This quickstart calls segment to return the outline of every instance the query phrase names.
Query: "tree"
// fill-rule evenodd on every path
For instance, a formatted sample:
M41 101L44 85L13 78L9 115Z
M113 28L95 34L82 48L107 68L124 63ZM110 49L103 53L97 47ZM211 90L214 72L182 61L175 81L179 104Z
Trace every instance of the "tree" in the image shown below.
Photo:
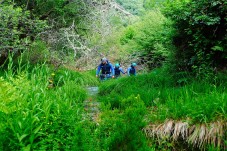
M215 69L221 69L227 65L227 18L226 14L227 10L227 3L225 0L221 0L199 1L193 0L188 2L181 2L175 1L175 3L168 3L165 8L163 12L174 20L175 24L174 25L178 32L174 37L174 43L178 48L175 54L175 62L177 69L193 71L196 75L207 76Z
M45 21L42 21L34 18L32 19L31 20L29 11L25 11L20 7L15 7L11 4L2 4L4 5L0 5L0 16L1 20L0 25L0 64L4 63L5 59L8 57L8 53L10 52L14 53L18 53L28 48L30 43L34 40L35 36L40 32L47 26Z

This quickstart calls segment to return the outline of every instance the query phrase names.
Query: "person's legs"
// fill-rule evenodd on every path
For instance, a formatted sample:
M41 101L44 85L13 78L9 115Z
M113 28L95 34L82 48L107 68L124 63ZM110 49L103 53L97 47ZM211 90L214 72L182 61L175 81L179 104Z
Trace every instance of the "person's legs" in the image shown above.
M103 74L100 75L100 80L103 81L105 77L105 75Z

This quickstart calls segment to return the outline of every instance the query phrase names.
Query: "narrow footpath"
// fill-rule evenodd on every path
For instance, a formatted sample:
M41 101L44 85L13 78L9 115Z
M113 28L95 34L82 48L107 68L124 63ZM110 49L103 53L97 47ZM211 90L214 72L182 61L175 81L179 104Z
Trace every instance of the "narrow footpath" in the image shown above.
M97 118L99 111L100 105L100 101L99 103L96 99L96 96L98 92L98 87L87 87L88 95L87 101L86 99L84 102L84 109L86 114L85 115L86 118L95 122L97 119Z

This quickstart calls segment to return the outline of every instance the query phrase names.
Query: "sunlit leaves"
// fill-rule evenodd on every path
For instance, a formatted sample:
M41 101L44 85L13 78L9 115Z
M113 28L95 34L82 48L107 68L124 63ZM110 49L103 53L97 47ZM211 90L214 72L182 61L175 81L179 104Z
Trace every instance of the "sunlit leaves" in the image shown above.
M19 101L19 95L20 97L19 93L13 85L6 81L1 77L0 78L0 99L1 97L0 104L0 111L3 112L7 114L12 112L16 110L16 105L18 99Z
M151 68L156 67L162 64L163 62L164 61L168 59L169 55L171 52L169 48L171 47L171 35L172 37L174 31L172 27L171 26L171 21L166 18L162 15L160 11L150 11L137 22L136 23L132 25L127 27L126 29L123 33L123 35L120 40L121 44L132 53L138 52L138 51L143 54L146 59L143 59L148 63Z

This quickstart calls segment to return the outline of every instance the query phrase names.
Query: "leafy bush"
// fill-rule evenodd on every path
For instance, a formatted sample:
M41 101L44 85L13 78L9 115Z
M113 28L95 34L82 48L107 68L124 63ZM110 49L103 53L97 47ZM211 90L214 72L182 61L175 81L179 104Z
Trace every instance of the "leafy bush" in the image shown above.
M0 12L1 10L0 16L1 20L0 25L1 34L0 35L0 41L1 45L0 50L1 57L0 58L1 62L0 63L1 64L5 61L8 56L8 53L11 52L18 53L23 50L28 49L29 44L30 44L32 39L40 32L44 30L47 26L45 21L42 21L38 19L34 18L31 19L30 13L27 11L22 11L24 10L20 7L15 7L12 5L6 4L8 5L4 4L0 6Z
M43 41L42 41L37 40L33 42L30 47L30 50L25 51L22 56L23 57L22 61L23 60L25 64L29 62L30 63L35 65L36 64L42 64L48 61L49 61L50 55L50 53L46 45Z
M125 49L129 52L133 54L139 51L141 54L142 61L147 63L151 69L152 68L157 67L163 64L168 59L171 54L172 45L171 44L171 37L173 34L173 29L171 25L171 21L164 17L161 13L162 12L155 10L157 11L151 11L149 12L144 16L138 22L127 27L123 33L123 34L120 40L123 47Z
M198 1L194 0L190 1L185 0L180 2L176 1L169 3L164 7L163 12L168 16L175 22L174 25L178 33L174 37L174 43L177 48L175 52L175 57L173 63L177 66L174 68L178 71L193 71L194 75L204 78L212 78L214 75L214 69L221 69L225 67L227 63L227 29L226 31L227 23L225 11L226 13L226 3L224 0Z
M132 27L130 27L126 28L126 30L124 31L124 35L121 37L120 41L122 45L123 45L127 43L134 38L135 34L135 32Z

